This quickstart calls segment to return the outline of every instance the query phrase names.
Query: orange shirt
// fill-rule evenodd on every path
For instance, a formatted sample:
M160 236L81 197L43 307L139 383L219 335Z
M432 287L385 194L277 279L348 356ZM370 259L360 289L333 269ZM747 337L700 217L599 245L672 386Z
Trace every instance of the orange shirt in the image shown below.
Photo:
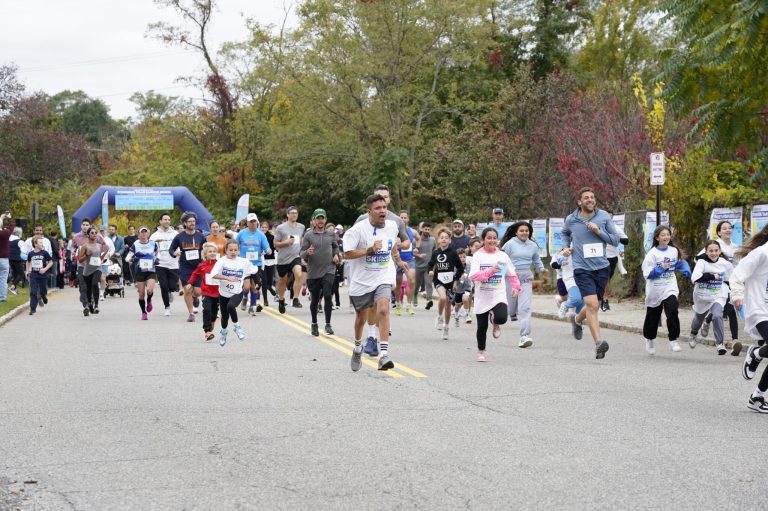
M216 245L220 256L225 256L225 247L227 239L224 235L220 234L216 236L210 234L206 239L206 241L212 243Z

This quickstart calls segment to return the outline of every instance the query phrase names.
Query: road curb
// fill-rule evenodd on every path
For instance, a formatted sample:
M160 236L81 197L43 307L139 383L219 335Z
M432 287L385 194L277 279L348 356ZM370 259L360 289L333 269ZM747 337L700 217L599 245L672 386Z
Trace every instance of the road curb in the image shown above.
M29 309L30 305L30 301L26 301L1 317L0 318L0 327L4 326L7 323L21 314L25 311ZM48 290L48 295L54 294L60 289L56 288Z

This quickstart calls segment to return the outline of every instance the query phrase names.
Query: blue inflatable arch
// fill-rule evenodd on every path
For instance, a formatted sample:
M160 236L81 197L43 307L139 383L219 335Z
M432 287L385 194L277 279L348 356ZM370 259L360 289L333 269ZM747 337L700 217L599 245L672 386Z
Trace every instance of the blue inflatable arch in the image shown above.
M207 231L207 227L214 218L187 187L132 187L100 186L93 194L75 213L72 218L71 232L75 233L80 231L81 222L85 216L92 220L101 216L101 203L104 192L108 192L108 200L110 205L114 206L116 196L118 191L137 191L146 190L158 192L171 192L174 205L185 211L191 211L197 214L197 226Z

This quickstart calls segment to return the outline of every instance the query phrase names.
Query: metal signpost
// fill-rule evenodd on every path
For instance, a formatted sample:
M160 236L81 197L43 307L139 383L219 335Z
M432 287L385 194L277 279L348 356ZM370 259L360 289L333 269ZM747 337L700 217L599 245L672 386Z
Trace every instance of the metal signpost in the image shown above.
M661 225L661 185L663 185L665 181L665 159L663 151L650 154L650 184L656 186L656 224L657 226Z

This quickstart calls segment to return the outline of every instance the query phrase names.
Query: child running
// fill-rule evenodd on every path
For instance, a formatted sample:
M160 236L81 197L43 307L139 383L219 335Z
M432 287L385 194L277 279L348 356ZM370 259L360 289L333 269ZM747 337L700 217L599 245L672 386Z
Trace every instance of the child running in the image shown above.
M459 280L456 294L454 300L454 308L453 315L455 322L455 326L459 327L462 318L468 323L472 321L469 316L469 312L472 287L472 282L469 276L471 258L467 254L468 249L458 248L457 253L463 266L464 270Z
M736 251L736 256L742 258L731 274L730 282L732 302L736 310L744 307L745 331L758 341L758 346L749 346L742 370L743 377L749 381L753 378L761 361L768 356L768 346L765 342L768 338L768 293L765 288L768 276L768 225L751 237L743 247ZM768 388L768 366L763 372L756 389L751 394L747 404L748 408L760 413L768 413L764 395Z
M30 301L30 308L29 315L34 315L37 309L38 303L47 304L47 291L48 271L53 265L53 260L51 256L43 247L43 236L36 235L32 239L32 245L33 249L28 255L26 265L26 273L29 279Z
M245 278L253 273L253 268L250 262L246 259L238 256L240 246L236 240L228 240L225 248L226 256L218 260L211 271L213 278L219 280L219 297L218 301L221 312L221 325L219 345L223 347L227 344L228 325L230 317L233 322L233 329L239 340L243 341L247 338L238 321L237 307L240 302L243 289L243 282Z
M152 299L157 279L155 266L157 257L159 252L159 245L154 241L149 239L150 235L148 227L143 226L139 228L138 238L129 249L126 259L129 262L135 258L133 269L134 279L138 295L138 301L141 311L141 320L148 320L148 314L153 311Z
M681 351L678 340L680 333L680 326L678 314L678 299L679 291L677 282L674 272L678 271L687 278L691 276L689 265L683 260L680 252L671 241L671 232L668 227L661 225L654 230L651 250L646 255L642 265L642 272L646 280L646 313L643 329L643 334L645 339L646 351L651 355L655 354L655 341L662 312L666 314L670 346L670 350L674 352ZM695 342L691 341L689 344L691 348L695 348Z
M450 247L451 235L447 229L443 228L438 233L438 247L432 254L429 267L433 272L433 284L439 295L438 314L436 321L436 328L442 331L442 339L447 341L449 332L449 325L453 300L453 294L456 290L464 269L458 254Z
M493 325L492 335L495 339L500 337L500 325L506 323L508 315L506 288L503 281L505 276L512 289L512 297L517 296L521 289L520 284L511 261L505 253L497 248L498 235L494 227L487 227L482 231L481 238L484 246L472 255L470 277L475 283L475 302L474 307L477 320L477 330L476 334L478 350L477 355L477 362L486 362L486 339L489 323Z
M724 341L723 318L723 312L729 293L727 283L734 266L723 255L719 242L714 240L708 240L705 245L703 255L698 256L691 279L694 283L693 300L694 300L693 309L695 314L691 326L691 348L695 347L699 330L704 322L707 314L711 314L717 354L722 356L727 352ZM733 346L733 351L738 355L742 348L741 342L736 341Z
M200 293L202 297L203 319L204 341L209 342L215 338L213 331L217 317L217 313L219 306L219 284L213 277L213 270L219 255L217 244L212 242L206 242L203 246L202 250L203 254L203 260L197 267L190 276L185 288L188 292L192 292L192 286L196 281L200 281Z
M565 299L559 307L558 316L564 320L569 309L574 308L576 316L580 313L584 306L584 302L578 287L575 282L571 255L565 256L562 250L557 256L552 258L550 266L558 272L558 293L565 290Z

